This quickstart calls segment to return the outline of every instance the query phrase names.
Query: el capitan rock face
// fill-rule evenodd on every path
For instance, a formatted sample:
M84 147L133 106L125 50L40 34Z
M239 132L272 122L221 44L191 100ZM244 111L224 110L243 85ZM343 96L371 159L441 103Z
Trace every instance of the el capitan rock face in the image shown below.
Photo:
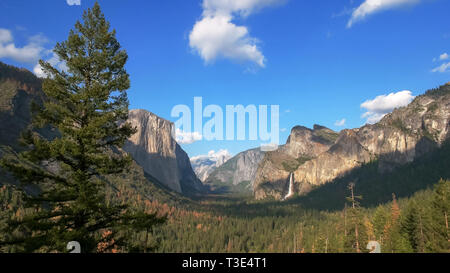
M128 121L132 126L137 128L137 132L129 138L124 147L125 151L131 154L133 158L145 171L164 185L173 190L180 193L190 193L202 191L203 187L193 171L188 156L177 143L172 135L174 128L173 123L157 116L154 114L145 110L130 110Z
M133 172L141 174L141 167L152 177L147 177L138 174L142 187L142 181L147 181L149 186L144 185L140 190L156 189L152 183L158 182L175 191L190 194L195 194L202 192L204 188L193 172L187 155L171 136L172 123L143 110L132 110L130 114L130 122L137 127L138 132L127 143L127 148L142 166L133 163L131 168ZM36 77L32 72L9 65L0 62L0 157L6 152L13 151L17 152L24 148L17 143L21 132L30 127L32 116L30 112L32 100L40 105L45 99L45 94L42 90L42 80ZM57 131L47 126L41 129L36 129L37 133L48 139L59 136ZM15 183L14 179L0 170L0 183ZM126 173L125 177L133 184L133 179Z
M281 147L278 151L268 153L259 167L254 188L255 199L262 199L270 197L277 199L283 199L289 187L288 181L290 172L294 174L294 190L300 195L308 192L314 186L330 182L355 168L374 160L378 160L378 168L380 172L390 171L395 166L411 162L416 158L429 152L450 137L450 85L447 84L417 97L410 105L395 110L386 116L378 123L351 130L343 130L332 144L333 136L328 130L328 142L321 146L322 142L313 140L310 135L311 130L303 127L294 127L286 145ZM296 157L307 155L307 157L295 164Z

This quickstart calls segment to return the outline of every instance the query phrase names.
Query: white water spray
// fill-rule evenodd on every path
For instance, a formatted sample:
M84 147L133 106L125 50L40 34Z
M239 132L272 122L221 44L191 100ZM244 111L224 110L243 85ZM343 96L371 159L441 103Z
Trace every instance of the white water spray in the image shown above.
M289 184L289 190L286 196L284 196L283 200L286 200L294 195L294 188L293 173L290 173Z

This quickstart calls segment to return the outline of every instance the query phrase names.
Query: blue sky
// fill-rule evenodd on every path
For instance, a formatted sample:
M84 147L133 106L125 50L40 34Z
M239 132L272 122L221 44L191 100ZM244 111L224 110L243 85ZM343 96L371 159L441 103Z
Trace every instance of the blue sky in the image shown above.
M99 2L112 27L117 30L117 38L130 55L127 70L131 76L131 87L129 94L131 108L143 108L169 120L175 121L170 115L173 105L182 104L193 106L193 96L203 96L203 104L232 105L280 105L281 144L285 142L292 126L320 124L338 130L362 126L368 118L375 121L393 107L405 104L428 89L450 81L450 26L448 16L450 2L445 0L358 0L338 1L332 0L310 1L288 0L207 0L127 1L105 0ZM64 0L29 1L21 0L1 0L0 5L0 61L34 70L39 57L49 61L52 57L50 50L56 42L64 40L84 9L93 6L94 0L72 0L71 6ZM206 154L211 150L227 149L233 154L260 145L259 141L200 141L182 145L190 156Z

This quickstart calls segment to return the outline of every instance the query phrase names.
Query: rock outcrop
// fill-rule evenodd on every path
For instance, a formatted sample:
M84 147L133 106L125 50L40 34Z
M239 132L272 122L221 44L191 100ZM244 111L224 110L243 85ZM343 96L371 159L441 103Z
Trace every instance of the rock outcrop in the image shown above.
M319 125L314 125L313 130L302 126L297 126L292 129L286 145L280 146L278 150L266 153L264 158L259 165L255 176L254 185L254 194L257 199L263 199L271 196L276 199L280 199L288 193L289 189L289 181L290 173L294 172L299 167L312 159L325 152L333 145L339 134L329 129ZM294 184L295 192L303 191L306 189L299 189L297 184Z
M208 177L214 170L222 165L226 162L232 157L230 153L226 150L219 150L218 152L212 151L209 152L208 155L202 155L193 157L190 159L192 167L198 178L204 183Z
M6 145L18 148L18 140L20 133L28 127L31 121L31 117L30 106L32 101L39 104L43 101L45 95L41 87L42 81L29 71L24 69L20 69L0 62L0 142L2 145ZM40 133L45 133L43 129Z
M305 194L314 186L330 182L356 168L371 161L377 160L379 172L391 171L396 166L410 162L439 146L450 137L450 85L447 84L417 97L408 106L397 109L387 115L378 123L351 130L343 130L333 144L329 145L334 137L328 139L324 146L311 142L310 132L302 127L295 127L286 145L277 151L267 154L257 172L254 189L255 198L262 199L269 197L281 199L289 188L289 174L293 173L295 182L294 188L297 194ZM306 155L310 157L299 161L297 166L293 160L297 157Z
M133 158L145 171L162 184L175 191L181 193L190 193L202 191L203 187L192 169L188 156L177 143L173 137L173 133L174 127L173 123L157 116L154 114L145 110L130 110L128 121L134 127L138 130L126 143L123 149L127 152L131 154Z
M173 124L149 112L142 110L132 110L129 117L132 124L136 127L138 132L126 143L124 149L131 153L136 162L140 165L149 176L149 183L157 182L175 191L185 194L194 194L205 190L193 171L188 156L171 136ZM42 80L38 78L30 71L5 64L0 61L0 157L4 149L19 151L24 148L17 143L21 132L30 126L32 116L30 112L31 102L42 104L45 99L45 94L42 90ZM47 139L59 136L57 130L47 127L35 131ZM138 165L133 164L133 169Z
M263 158L265 153L258 148L245 151L238 154L214 170L205 181L205 184L209 186L211 190L223 189L227 191L238 192L252 192L254 179L259 163Z

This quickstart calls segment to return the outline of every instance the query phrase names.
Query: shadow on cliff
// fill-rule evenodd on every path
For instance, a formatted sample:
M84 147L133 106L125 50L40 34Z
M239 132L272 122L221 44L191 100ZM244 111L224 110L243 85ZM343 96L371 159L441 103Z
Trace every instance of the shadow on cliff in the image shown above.
M401 165L394 165L386 166L386 162L373 161L350 171L343 176L321 186L301 185L301 187L312 187L308 194L301 196L296 196L286 201L267 199L262 201L229 199L227 203L225 196L221 201L211 205L225 214L246 218L273 216L279 217L297 215L301 218L304 213L320 213L318 211L335 211L343 209L349 195L348 184L352 182L355 183L355 190L357 195L362 195L361 206L366 207L373 207L391 201L393 192L399 198L409 197L418 191L426 189L435 184L441 179L450 179L450 140L445 142L441 147L437 147L427 140L423 140L416 151L423 154L412 162ZM285 191L287 180L277 183ZM385 154L383 158L389 158L393 154ZM303 209L308 209L308 212Z
M184 195L194 199L199 195L205 193L206 189L194 173L188 156L177 143L175 149L175 157L164 156L158 153L150 153L141 147L127 140L123 148L123 149L131 155L139 166L144 170L149 181L154 182L158 184L167 190L176 192L179 190Z
M424 137L415 148L416 152L419 156L412 162L401 165L390 163L389 159L394 157L398 158L402 156L400 153L386 154L381 156L382 160L377 160L363 165L348 172L343 176L323 185L314 187L307 195L297 197L288 201L289 204L298 203L302 205L302 207L323 210L339 210L344 208L346 202L346 198L349 194L348 187L349 183L354 183L356 194L363 197L360 203L364 207L371 207L391 201L393 192L398 198L409 197L417 191L425 189L438 182L441 178L446 179L450 178L450 140L448 140L439 147L428 139Z

